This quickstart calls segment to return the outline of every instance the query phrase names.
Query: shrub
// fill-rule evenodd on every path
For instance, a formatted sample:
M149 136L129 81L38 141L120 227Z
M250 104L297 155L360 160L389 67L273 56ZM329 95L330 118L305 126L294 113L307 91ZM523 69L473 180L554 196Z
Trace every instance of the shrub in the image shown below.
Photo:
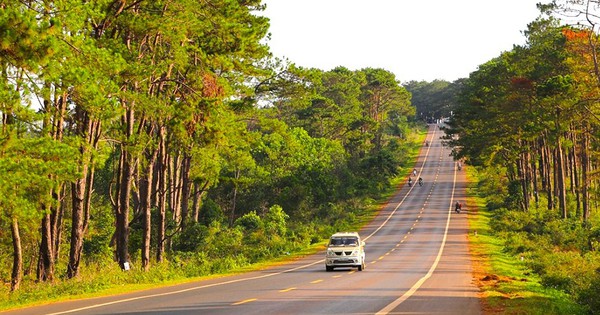
M234 226L239 227L240 227L246 232L252 232L262 228L263 222L262 224L262 219L257 215L255 211L252 211L248 213L239 218L234 222Z
M277 205L273 205L275 206L270 207L264 219L264 223L265 229L266 234L270 236L284 236L287 231L286 221L289 217L283 210L281 206Z
M209 232L209 228L199 223L192 223L190 224L178 234L174 237L173 242L173 249L177 251L196 251L198 247L203 245L207 236Z
M597 297L600 297L600 270L596 270L594 277L590 282L589 286L581 289L577 297L577 301L582 305L586 305L591 314L600 314L600 299Z
M199 222L207 226L211 224L213 221L224 222L225 218L223 211L219 205L211 198L207 198L203 201L199 215Z
M83 247L83 257L86 264L91 264L95 262L99 262L111 259L112 255L112 250L109 243L110 239L100 235L93 235L88 238L84 240Z

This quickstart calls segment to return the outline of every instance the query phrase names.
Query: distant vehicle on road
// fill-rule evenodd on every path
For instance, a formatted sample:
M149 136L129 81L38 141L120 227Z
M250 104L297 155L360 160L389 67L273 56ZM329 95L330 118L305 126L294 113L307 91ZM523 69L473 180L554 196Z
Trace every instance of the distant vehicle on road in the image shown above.
M365 242L364 243L357 232L341 232L333 234L330 238L326 253L326 271L332 271L337 267L346 267L357 268L359 272L365 269L365 250L364 252Z

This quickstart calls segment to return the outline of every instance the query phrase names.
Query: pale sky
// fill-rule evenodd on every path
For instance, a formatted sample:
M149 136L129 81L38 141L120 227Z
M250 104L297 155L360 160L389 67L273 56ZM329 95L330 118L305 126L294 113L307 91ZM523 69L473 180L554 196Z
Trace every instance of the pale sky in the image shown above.
M515 44L521 45L526 42L522 32L527 29L527 25L540 15L535 4L546 0L262 0L268 6L264 13L270 20L271 40L267 42L276 57L285 58L299 66L327 70L343 65L353 71L368 67L385 69L394 73L400 82L441 79L451 81L467 77L480 65L512 49Z

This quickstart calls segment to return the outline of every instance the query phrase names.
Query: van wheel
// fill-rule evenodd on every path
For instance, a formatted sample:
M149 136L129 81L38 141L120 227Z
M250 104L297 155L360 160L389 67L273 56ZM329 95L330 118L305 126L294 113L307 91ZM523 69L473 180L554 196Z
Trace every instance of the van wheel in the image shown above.
M326 271L333 271L334 268L331 266L326 266Z
M362 265L358 265L358 271L362 271L364 268L364 264L360 264Z

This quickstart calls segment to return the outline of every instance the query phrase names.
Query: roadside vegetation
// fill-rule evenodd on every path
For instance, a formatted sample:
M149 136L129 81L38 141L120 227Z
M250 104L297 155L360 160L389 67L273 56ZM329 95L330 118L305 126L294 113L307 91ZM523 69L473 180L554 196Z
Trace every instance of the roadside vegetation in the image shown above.
M497 230L493 221L497 219L496 209L488 203L490 199L494 199L499 187L491 183L499 178L490 177L483 171L481 172L470 166L467 170L470 183L467 193L469 197L467 203L473 212L469 212L469 235L470 249L473 261L475 282L481 290L481 295L484 314L590 314L590 309L580 304L570 295L558 287L545 285L540 276L534 269L530 259L525 260L524 253L515 253L511 248L518 244L513 242L512 237L507 239L509 232ZM544 254L545 249L539 249L538 254ZM568 272L562 276L570 277Z
M238 270L261 262L288 257L313 249L334 232L355 229L373 215L372 209L383 192L388 190L420 143L417 134L424 127L410 103L410 94L389 70L369 68L350 70L342 66L328 71L296 67L293 63L271 58L267 44L269 21L258 14L264 7L260 0L199 2L195 1L22 1L10 0L0 3L0 173L0 280L0 307L5 308L109 290L138 288Z
M189 245L197 241L202 245L196 245L193 251L178 250L168 254L168 259L146 271L135 267L126 273L118 265L114 264L107 247L106 254L87 258L80 274L76 279L68 279L60 276L51 283L34 281L33 275L24 281L19 290L11 292L5 291L0 302L0 310L50 303L57 301L123 293L221 276L255 270L285 262L323 249L326 242L331 234L338 231L357 231L377 214L381 207L397 189L397 185L404 185L404 177L411 172L427 130L422 126L414 129L406 143L406 159L399 164L397 175L389 178L387 184L381 185L382 190L362 199L358 207L345 211L348 215L333 219L327 223L317 221L312 226L315 230L306 232L302 243L298 244L298 225L290 223L277 206L262 219L253 212L236 220L236 226L232 228L220 227L216 235L197 234L191 232L185 237L196 237L198 240L188 239ZM269 254L257 254L257 248L269 248ZM132 256L132 265L137 266L137 260ZM257 236L263 235L258 242ZM267 239L266 232L271 235Z
M482 65L463 82L457 98L457 105L446 129L446 143L453 147L454 156L480 172L475 176L477 187L472 187L481 211L475 224L484 233L470 238L478 241L491 236L486 249L478 249L480 258L490 255L490 273L479 280L489 295L489 305L515 313L550 313L563 314L582 313L599 314L600 274L600 218L598 210L600 179L598 171L600 164L600 110L599 103L600 71L594 64L598 51L598 34L590 28L591 19L571 26L551 15L546 15L527 25L525 45L517 46ZM576 12L592 14L590 7L578 11L574 6L543 6L544 13Z

